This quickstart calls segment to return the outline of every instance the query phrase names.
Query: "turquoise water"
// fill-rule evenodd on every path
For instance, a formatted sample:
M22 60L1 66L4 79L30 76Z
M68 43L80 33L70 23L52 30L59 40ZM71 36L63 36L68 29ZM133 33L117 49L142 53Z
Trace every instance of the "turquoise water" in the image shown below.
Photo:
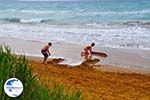
M138 21L145 21L150 20L150 0L100 0L102 1L78 2L38 2L32 1L28 2L14 1L10 2L6 1L1 1L0 4L0 20L2 20L14 22L20 21L21 22L37 22L53 24L87 24L96 23L98 24L103 22L106 23L115 22L119 22Z
M76 2L71 1L69 2L45 2L41 1L37 2L33 1L28 2L22 1L0 1L0 36L31 40L43 41L62 42L82 44L93 42L95 42L100 45L104 46L115 47L124 47L146 49L150 49L150 0L101 0L97 1L92 1L84 2L80 1Z

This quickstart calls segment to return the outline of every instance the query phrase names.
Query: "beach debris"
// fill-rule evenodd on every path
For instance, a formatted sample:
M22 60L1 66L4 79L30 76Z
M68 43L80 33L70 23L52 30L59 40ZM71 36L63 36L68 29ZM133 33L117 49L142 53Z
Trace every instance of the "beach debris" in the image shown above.
M52 58L48 61L46 62L49 64L58 64L64 61L66 59L60 58Z
M92 55L102 57L106 58L108 55L104 52L92 52Z
M100 62L100 59L94 58L96 59L91 59L83 61L81 64L82 65L90 66L94 65L99 62Z

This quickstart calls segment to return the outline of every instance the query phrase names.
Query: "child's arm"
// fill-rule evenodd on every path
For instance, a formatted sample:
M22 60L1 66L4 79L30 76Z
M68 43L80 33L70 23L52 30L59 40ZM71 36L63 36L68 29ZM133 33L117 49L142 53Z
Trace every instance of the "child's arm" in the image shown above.
M49 57L51 54L48 48Z

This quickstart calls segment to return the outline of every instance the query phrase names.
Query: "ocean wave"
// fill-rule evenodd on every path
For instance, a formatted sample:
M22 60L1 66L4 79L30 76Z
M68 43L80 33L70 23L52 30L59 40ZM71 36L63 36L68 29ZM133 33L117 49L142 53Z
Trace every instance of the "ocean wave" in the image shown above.
M39 22L42 23L48 23L53 21L55 20L49 19L43 19Z
M51 25L77 25L77 26L82 24L78 23L74 23L67 21L66 22L62 20L47 19L41 18L33 18L29 19L17 18L1 18L0 20L0 24L1 22L14 23L29 24L31 23L36 24L41 23L42 24L43 23Z
M93 27L97 28L95 27L103 27L101 28L106 27L104 28L109 27L113 27L117 26L115 27L131 26L150 26L150 20L132 20L113 22L93 22L93 21L91 22L87 20L87 22L76 22L72 23L74 22L68 20L68 21L63 20L59 20L39 18L24 19L22 18L2 18L1 20L0 18L0 22L20 23L24 24L25 22L25 24L36 23L34 24L39 23L45 23L51 25L71 25L82 26Z
M129 21L122 23L125 25L150 25L150 20L148 21L144 21L132 20L134 21Z
M39 19L41 18L37 19L39 18L35 19L28 19L14 18L2 18L4 19L0 19L2 21L6 22L19 23L43 23L47 21L48 20ZM50 21L50 20L49 19L49 21Z
M2 22L15 23L28 24L32 23L35 24L41 23L42 24L43 23L51 25L72 25L72 24L68 22L69 23L65 22L51 19L37 18L33 19L29 19L15 18L2 18L4 19L0 19L0 24Z
M146 10L139 10L135 11L137 10L133 11L82 11L84 12L80 11L82 12L78 11L74 12L75 13L78 15L83 16L92 16L105 15L139 15L140 14L141 15L146 14L150 14L150 10L148 9Z
M51 14L57 12L55 11L43 10L44 11L38 10L22 10L18 12L22 13L26 13L39 14Z
M12 22L19 23L20 21L20 19L18 18L3 18L5 19L0 19L7 22Z
M42 19L38 18L40 19L22 19L21 18L20 23L40 23L44 20Z
M39 10L41 9L36 10L32 9L34 10L30 9L32 10L17 9L0 9L0 13L7 13L5 12L10 13L15 12L25 14L52 14L57 13L55 14L60 13L69 13L74 11L71 10ZM76 12L83 12L83 10L79 10Z
M5 12L16 12L18 10L16 9L2 9L1 8L0 13Z
M0 9L1 14L3 12L13 12L24 13L39 14L46 14L61 13L71 13L85 15L90 15L88 14L95 15L115 15L113 14L121 15L136 14L148 14L150 13L150 9L141 10L137 10L125 11L127 10L123 11L113 11L115 10L102 11L96 10L98 11L89 11L85 9L81 9L67 10L44 10L36 9L38 10L30 9L32 10L28 9L30 10L20 9L2 9L1 11Z

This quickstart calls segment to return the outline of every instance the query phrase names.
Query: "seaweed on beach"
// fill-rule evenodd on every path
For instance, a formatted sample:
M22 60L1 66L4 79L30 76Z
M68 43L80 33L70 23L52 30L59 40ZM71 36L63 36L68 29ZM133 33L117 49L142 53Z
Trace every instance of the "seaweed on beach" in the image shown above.
M107 53L103 52L92 52L92 56L93 55L106 58L108 55Z

